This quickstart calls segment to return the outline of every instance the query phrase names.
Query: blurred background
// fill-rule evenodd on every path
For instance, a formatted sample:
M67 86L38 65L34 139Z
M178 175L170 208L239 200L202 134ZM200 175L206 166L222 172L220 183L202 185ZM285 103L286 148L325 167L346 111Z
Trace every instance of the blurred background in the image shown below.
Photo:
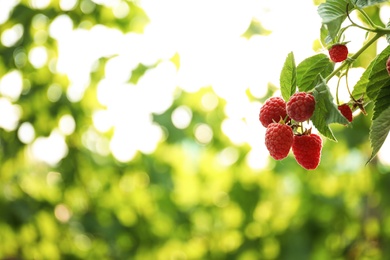
M338 143L324 140L321 165L314 171L307 171L300 167L291 155L282 161L275 161L269 156L264 144L264 129L258 120L260 106L269 96L279 95L279 76L286 55L293 50L297 63L314 54L328 51L319 42L321 22L316 10L321 1L257 0L232 1L126 0L0 0L0 259L241 259L388 259L390 255L390 143L386 143L374 161L366 165L371 152L368 140L371 112L368 106L368 116L357 114L351 126L331 125ZM366 66L388 43L382 39L357 60L349 75L350 85L357 81ZM351 28L345 34L350 52L358 51L365 38L365 32ZM373 20L382 25L388 21L390 14L389 4L366 9ZM341 82L340 101L349 102L348 94ZM333 78L328 85L334 91L338 78ZM359 17L353 13L352 18L359 24Z

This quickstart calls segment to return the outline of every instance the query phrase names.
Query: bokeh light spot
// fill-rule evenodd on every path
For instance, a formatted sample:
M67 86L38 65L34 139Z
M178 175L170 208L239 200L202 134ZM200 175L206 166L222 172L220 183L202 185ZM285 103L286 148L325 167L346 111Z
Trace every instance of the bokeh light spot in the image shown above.
M76 6L78 2L78 0L60 0L60 8L64 11L68 11L73 10Z
M99 132L104 133L108 131L112 128L112 118L110 114L107 110L98 110L94 112L92 117L94 126Z
M238 118L233 119L231 118L226 118L222 123L221 128L224 134L229 137L232 142L238 145L240 145L244 143L247 139L247 127L244 121Z
M29 3L32 8L37 9L43 9L47 7L50 3L51 0L29 0Z
M47 96L49 100L49 101L53 102L57 102L61 97L62 93L62 87L57 84L54 84L50 85L47 91Z
M70 135L71 134L75 131L76 125L76 123L74 119L71 115L67 114L61 117L59 121L59 128L62 134L66 135Z
M61 14L56 17L51 23L49 27L49 32L50 36L57 40L63 39L67 37L72 30L73 28L73 22L71 18L67 15L65 14Z
M48 57L47 49L43 46L38 46L33 48L29 51L28 56L30 63L37 69L42 67L47 63Z
M23 25L19 24L17 24L12 27L6 30L5 29L1 35L1 42L4 46L9 47L13 46L14 45L20 40L23 35L24 30Z
M6 130L7 131L11 131L15 130L19 121L20 117L22 113L21 107L19 105L15 105L11 103L8 99L4 98L0 98L0 112L1 110L0 117L0 127Z
M184 129L188 127L191 122L192 118L192 112L190 108L186 106L183 105L178 107L172 112L171 119L174 126L179 129Z
M229 166L233 164L238 160L239 156L239 152L236 148L232 147L228 147L224 149L219 153L217 158L221 165L225 166Z
M246 155L246 161L247 163L252 169L257 170L266 168L269 163L269 153L265 147L261 146L253 149Z
M129 14L130 9L128 4L124 1L118 1L112 8L114 16L119 19L124 18Z
M80 4L80 8L81 10L84 14L88 14L92 13L95 9L96 5L90 0L82 0Z
M17 70L12 70L6 74L1 78L0 85L0 93L4 96L8 97L13 101L14 101L18 100L23 88L23 80L21 72Z
M215 109L218 105L218 98L216 94L212 93L206 93L202 96L201 101L201 103L203 107L206 111L211 111Z
M44 162L50 165L56 165L62 159L66 156L68 152L68 148L63 135L56 129L52 131L49 137L38 137L32 144L32 154L35 158Z
M3 0L5 1L0 1L0 24L2 24L8 20L11 12L15 6L19 3L20 0Z
M60 222L64 223L68 222L71 217L72 213L71 212L66 205L62 204L58 204L55 208L54 212L55 216Z
M29 144L30 143L34 140L35 136L35 132L34 128L32 124L28 122L25 122L21 124L18 130L18 137L21 142L25 144Z
M194 131L195 137L197 141L203 144L208 144L213 138L213 132L210 126L206 124L198 124L197 126L196 124Z
M28 60L28 59L27 55L23 48L19 48L14 51L14 61L17 68L21 68L25 66Z

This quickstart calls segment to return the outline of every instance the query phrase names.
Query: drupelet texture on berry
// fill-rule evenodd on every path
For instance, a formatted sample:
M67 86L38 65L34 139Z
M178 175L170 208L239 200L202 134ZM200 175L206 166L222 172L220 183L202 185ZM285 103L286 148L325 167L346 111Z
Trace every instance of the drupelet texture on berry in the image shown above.
M348 55L348 49L346 45L344 44L335 44L328 50L330 58L333 62L341 62L347 59Z
M288 116L292 119L298 122L303 122L307 120L312 116L315 109L315 100L314 96L305 92L299 92L292 95L287 103L286 108Z
M271 156L276 160L281 160L288 156L290 150L293 142L293 132L290 126L284 124L278 123L272 123L268 125L265 135L265 144Z
M268 99L267 99L265 103L263 105L260 110L259 117L259 119L263 126L266 127L271 123L275 122L279 122L281 119L285 119L287 115L286 108L286 102L280 97L272 97Z
M390 75L390 56L389 56L386 62L386 69L389 75Z
M350 106L346 103L341 105L340 106L339 104L338 109L345 118L350 122L352 122L353 118L352 110L351 110Z
M293 139L292 150L296 160L302 167L308 170L312 170L316 169L320 162L322 145L322 140L320 136L316 134L307 134L303 135L295 135Z

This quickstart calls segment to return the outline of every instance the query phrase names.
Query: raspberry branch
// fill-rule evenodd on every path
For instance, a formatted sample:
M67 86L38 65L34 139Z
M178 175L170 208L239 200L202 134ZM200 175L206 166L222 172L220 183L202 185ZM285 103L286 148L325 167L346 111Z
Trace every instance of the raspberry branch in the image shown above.
M378 39L387 34L390 34L390 30L389 28L385 28L375 25L368 15L360 8L355 8L363 15L367 22L372 28L368 28L357 24L352 20L349 14L349 2L346 6L346 15L349 20L352 24L352 25L369 32L374 33L374 36L369 40L353 55L351 57L347 59L337 68L329 75L325 78L325 79L326 84L332 77L336 75L341 71L347 66L351 65L353 62L355 60L370 46L378 40ZM340 30L342 34L343 32L344 34L345 29L349 27L348 25L346 28Z
M374 43L380 38L386 34L384 31L379 31L368 41L353 55L349 58L342 62L340 66L338 67L330 74L325 78L325 82L327 83L332 77L336 75L344 69L345 67L350 65L355 60L370 46Z

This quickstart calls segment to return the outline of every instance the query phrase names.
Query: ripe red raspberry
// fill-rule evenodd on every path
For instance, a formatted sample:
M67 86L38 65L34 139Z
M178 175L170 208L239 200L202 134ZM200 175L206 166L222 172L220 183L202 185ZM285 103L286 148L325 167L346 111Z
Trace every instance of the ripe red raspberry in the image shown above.
M386 69L390 76L390 56L389 56L386 63Z
M293 132L291 127L287 125L279 123L272 123L268 125L265 135L265 144L271 156L276 160L281 160L285 158L288 154L291 148L293 141Z
M333 62L341 62L347 59L348 53L348 49L346 45L344 44L335 44L328 50L330 58Z
M266 100L266 101L261 108L260 111L259 115L259 119L263 126L266 127L271 123L275 122L279 122L281 119L285 119L287 115L286 110L286 102L280 97L272 97Z
M299 92L292 95L287 103L287 113L290 118L298 122L303 122L309 119L312 115L314 111L315 107L315 100L314 96L305 92Z
M352 122L353 118L352 111L349 105L345 103L345 104L340 105L339 104L338 109L345 118L350 122Z
M319 164L321 155L322 144L322 140L320 136L316 134L308 134L304 135L295 135L293 139L292 150L296 160L304 169L311 170L316 169Z

